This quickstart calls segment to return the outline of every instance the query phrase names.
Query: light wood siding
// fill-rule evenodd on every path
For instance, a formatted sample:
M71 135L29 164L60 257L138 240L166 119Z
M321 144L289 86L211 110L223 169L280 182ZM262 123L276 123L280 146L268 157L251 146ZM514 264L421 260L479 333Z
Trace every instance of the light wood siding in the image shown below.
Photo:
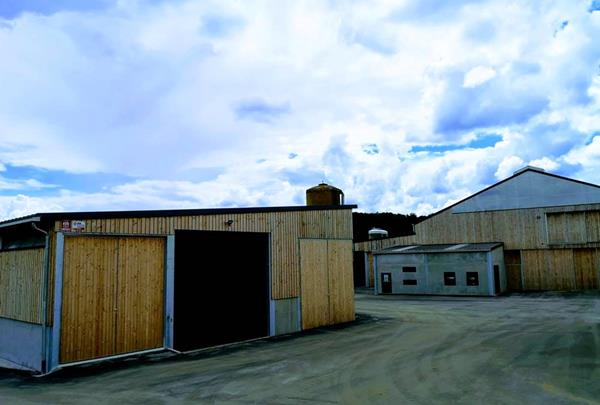
M0 317L8 318L32 323L41 324L42 293L44 258L44 248L0 252Z
M505 256L507 263L508 286L512 290L520 290L518 286L521 282L523 288L529 290L565 290L598 289L597 273L598 263L597 255L589 253L576 253L578 248L585 249L600 249L600 204L587 204L585 205L464 213L453 214L451 209L439 213L415 226L416 235L363 242L354 244L354 250L369 252L400 245L466 243L503 242L505 251L521 251L521 264L517 264L516 257ZM524 279L520 280L521 271Z
M355 251L374 251L397 245L426 244L503 242L505 250L546 249L549 244L574 243L600 243L600 204L592 205L556 207L465 213L453 214L451 209L442 212L414 226L416 235L361 242L354 245Z
M300 246L302 292L301 298L302 308L302 321L303 329L308 329L320 326L349 321L355 318L354 307L352 258L352 244L350 240L301 239Z
M241 232L264 232L271 233L272 273L272 299L281 299L298 297L300 293L300 265L298 245L298 238L352 239L352 209L337 209L335 210L316 210L225 214L213 214L190 216L121 219L87 219L84 233L141 235L145 234L160 235L173 234L175 230L207 230ZM60 231L61 221L56 221L54 231ZM232 225L227 225L227 220L233 220Z
M65 239L62 298L60 350L60 362L65 363L113 355L116 351L115 333L116 329L116 275L118 238L94 238L72 237Z
M352 261L352 241L348 240L328 240L328 260L329 282L330 310L331 323L337 323L348 322L355 319L354 302L354 287Z
M600 242L600 211L590 211L585 213L586 231L587 241L591 243Z
M574 249L573 252L575 275L575 279L578 289L598 289L600 285L599 280L599 257L597 249Z
M61 324L60 362L65 363L148 349L162 346L164 302L163 294L164 276L164 240L155 238L97 237L72 236L65 238Z
M303 329L307 329L330 324L329 283L327 247L327 240L301 240L300 245L302 292L301 304L302 316L302 325Z
M548 242L551 244L564 244L583 243L587 242L587 238L585 214L584 212L576 212L572 213L547 213L548 233Z
M164 309L164 264L165 240L161 238L119 238L118 253L117 301L116 340L116 353L123 353L140 351L163 346Z
M522 252L522 260L525 289L532 290L573 290L598 289L598 257L596 249L557 249L555 250L531 250Z

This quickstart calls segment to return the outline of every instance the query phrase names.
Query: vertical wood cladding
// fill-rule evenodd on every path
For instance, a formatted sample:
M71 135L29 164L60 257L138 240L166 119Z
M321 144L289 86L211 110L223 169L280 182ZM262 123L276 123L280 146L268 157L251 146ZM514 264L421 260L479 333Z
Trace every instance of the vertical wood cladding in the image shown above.
M0 252L0 317L8 318L32 323L41 324L42 296L44 257L44 249L40 248Z
M116 321L116 277L118 238L92 238L72 237L65 239L62 298L60 350L60 362L64 363L95 358L112 355L116 352L115 345Z
M301 283L302 322L303 329L308 329L320 326L355 320L354 305L351 240L300 239Z
M207 230L241 232L267 232L271 234L272 276L272 299L281 299L298 297L300 293L300 254L298 246L298 238L352 239L352 209L292 211L198 215L186 216L118 219L88 219L83 233L118 234L140 235L144 234L159 235L173 234L175 230ZM59 232L61 223L57 220L54 230Z
M352 262L352 240L328 240L328 247L329 292L330 298L330 317L333 324L351 321L355 319L354 304L354 288Z
M600 204L585 205L478 212L452 213L451 209L442 212L416 225L415 230L416 234L412 236L393 238L363 242L354 245L355 250L372 251L399 245L426 244L500 242L504 244L509 290L569 290L598 289L600 260L596 252L600 245ZM520 261L509 255L520 250Z
M96 237L72 236L65 238L61 324L60 362L65 363L154 348L162 346L164 302L164 238Z
M307 329L330 324L329 281L327 250L327 240L300 240L301 275L302 285L301 307L302 313L302 325L303 329Z

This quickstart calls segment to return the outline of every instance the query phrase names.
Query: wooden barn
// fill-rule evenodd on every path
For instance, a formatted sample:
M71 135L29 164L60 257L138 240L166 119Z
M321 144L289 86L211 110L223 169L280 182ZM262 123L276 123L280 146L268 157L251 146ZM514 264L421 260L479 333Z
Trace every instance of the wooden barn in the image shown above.
M600 186L552 174L533 167L527 167L515 172L512 176L442 210L415 226L415 234L411 236L375 240L354 244L355 255L361 256L365 263L368 285L374 286L374 267L373 252L396 246L428 244L503 243L508 289L513 291L570 290L599 289L600 249Z
M52 213L32 215L0 223L0 365L45 372L67 365L124 355L159 350L189 351L227 343L290 333L320 326L352 321L354 317L352 266L352 209L357 206L338 205L324 206L155 211Z

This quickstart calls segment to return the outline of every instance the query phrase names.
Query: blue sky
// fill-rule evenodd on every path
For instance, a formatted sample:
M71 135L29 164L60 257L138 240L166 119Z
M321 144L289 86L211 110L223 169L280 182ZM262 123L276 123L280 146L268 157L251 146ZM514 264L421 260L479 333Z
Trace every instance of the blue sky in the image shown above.
M596 0L518 1L495 0L443 2L426 0L380 1L249 1L239 2L176 0L2 0L0 8L0 219L44 211L179 208L303 204L305 189L323 180L344 189L348 202L359 204L360 210L428 214L508 176L525 164L590 182L600 183L600 3Z

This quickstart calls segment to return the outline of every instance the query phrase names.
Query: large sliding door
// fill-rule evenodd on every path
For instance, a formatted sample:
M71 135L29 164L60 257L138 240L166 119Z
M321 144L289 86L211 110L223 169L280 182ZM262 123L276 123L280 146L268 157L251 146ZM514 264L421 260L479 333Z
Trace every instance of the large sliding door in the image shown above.
M181 351L188 351L212 346L269 336L269 234L263 233L181 230L175 232L174 330L174 348Z
M301 292L302 328L306 329L354 320L355 315L354 308L354 296L352 258L352 240L300 239Z
M129 237L67 236L65 240L64 249L60 345L60 363L67 363L162 347L163 343L164 317L164 265L165 243L163 238Z

